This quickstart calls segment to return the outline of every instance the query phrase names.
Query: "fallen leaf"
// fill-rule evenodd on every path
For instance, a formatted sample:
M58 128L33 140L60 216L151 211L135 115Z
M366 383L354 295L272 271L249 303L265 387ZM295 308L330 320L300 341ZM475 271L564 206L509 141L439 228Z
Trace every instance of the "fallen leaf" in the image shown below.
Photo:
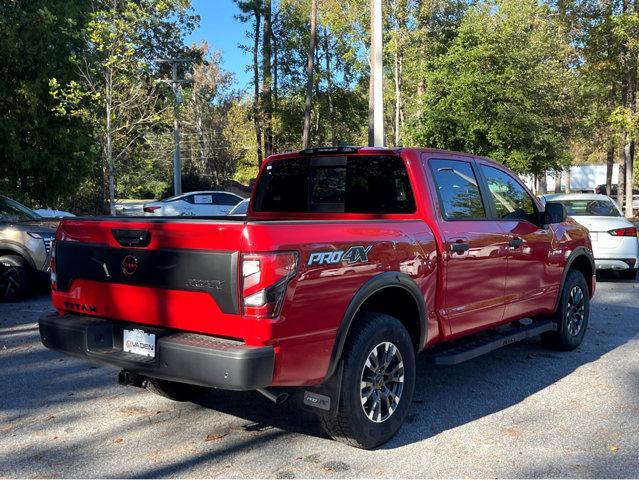
M614 445L610 445L608 448L610 452L614 454L615 453L618 451L618 447Z
M226 436L226 434L212 433L211 433L205 438L205 442L208 442L217 440Z
M115 444L119 444L123 442L123 438L119 437L116 437L114 441Z

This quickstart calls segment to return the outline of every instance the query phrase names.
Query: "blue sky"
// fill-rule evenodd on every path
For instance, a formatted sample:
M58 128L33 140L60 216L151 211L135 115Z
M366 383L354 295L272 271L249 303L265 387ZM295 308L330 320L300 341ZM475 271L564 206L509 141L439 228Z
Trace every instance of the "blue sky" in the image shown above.
M251 59L250 55L240 49L237 44L247 42L245 34L246 29L250 28L250 24L243 24L233 17L240 11L232 0L192 0L192 4L196 14L200 16L200 26L186 39L189 44L193 42L198 43L204 39L214 50L221 50L224 68L235 75L236 87L246 90L249 86L251 79L250 73L246 72L246 66L250 65Z

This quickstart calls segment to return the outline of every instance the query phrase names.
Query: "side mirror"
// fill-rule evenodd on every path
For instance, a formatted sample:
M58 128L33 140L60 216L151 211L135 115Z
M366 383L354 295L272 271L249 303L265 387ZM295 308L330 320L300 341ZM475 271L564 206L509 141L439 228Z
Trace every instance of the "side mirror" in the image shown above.
M545 224L554 224L563 222L566 219L567 215L565 207L563 204L556 202L547 202L545 208Z

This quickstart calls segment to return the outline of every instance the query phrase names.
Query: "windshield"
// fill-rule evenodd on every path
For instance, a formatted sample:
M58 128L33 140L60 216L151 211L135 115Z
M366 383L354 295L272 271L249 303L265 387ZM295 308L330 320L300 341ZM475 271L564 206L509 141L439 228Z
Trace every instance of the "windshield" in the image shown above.
M21 221L38 220L42 218L42 217L26 207L8 198L0 196L0 220L7 221Z
M573 200L551 200L554 202L560 203L565 206L568 216L606 216L619 217L621 215L615 204L609 200L576 199L575 199Z

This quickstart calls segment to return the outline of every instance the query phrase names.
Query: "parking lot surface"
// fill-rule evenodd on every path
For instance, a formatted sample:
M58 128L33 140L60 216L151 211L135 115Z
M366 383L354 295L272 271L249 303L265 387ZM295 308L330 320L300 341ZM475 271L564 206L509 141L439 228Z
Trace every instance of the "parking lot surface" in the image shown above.
M600 279L584 344L576 352L555 352L542 347L537 339L513 345L461 365L445 367L431 365L423 355L419 360L415 399L408 419L396 438L375 451L358 450L325 438L313 416L298 408L299 399L293 398L283 405L275 405L254 392L211 391L197 404L171 402L141 389L117 386L117 371L50 352L40 345L36 318L51 307L47 295L14 304L0 304L0 477L259 477L280 478L325 477L639 477L639 283L619 280L613 276Z

